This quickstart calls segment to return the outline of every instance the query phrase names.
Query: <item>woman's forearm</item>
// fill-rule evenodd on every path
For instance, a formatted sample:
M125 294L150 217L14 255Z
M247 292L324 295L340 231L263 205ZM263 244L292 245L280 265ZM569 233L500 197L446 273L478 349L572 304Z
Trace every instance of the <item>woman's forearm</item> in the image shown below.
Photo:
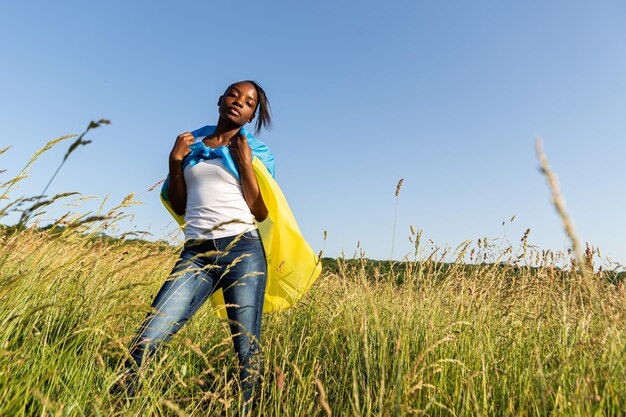
M182 169L182 161L170 159L169 162L169 177L168 192L171 206L176 213L180 215L184 215L186 208L186 186L184 180Z
M267 218L268 212L264 202L251 164L247 164L239 169L244 198L246 202L257 222L262 222Z

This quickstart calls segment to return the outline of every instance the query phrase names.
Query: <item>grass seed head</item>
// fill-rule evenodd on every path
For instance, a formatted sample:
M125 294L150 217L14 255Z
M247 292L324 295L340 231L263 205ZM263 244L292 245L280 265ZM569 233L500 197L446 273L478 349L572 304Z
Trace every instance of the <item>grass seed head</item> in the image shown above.
M398 197L402 186L404 181L404 178L402 178L398 181L395 193L395 196Z

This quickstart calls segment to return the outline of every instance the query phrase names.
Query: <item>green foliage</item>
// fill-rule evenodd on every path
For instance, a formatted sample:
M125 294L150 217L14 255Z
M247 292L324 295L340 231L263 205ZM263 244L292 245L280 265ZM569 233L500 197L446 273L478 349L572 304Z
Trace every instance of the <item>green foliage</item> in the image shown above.
M626 414L626 309L625 272L610 267L595 248L587 246L585 274L567 254L539 250L527 244L528 230L519 248L496 248L485 239L464 243L455 249L420 246L421 232L412 231L415 256L402 262L323 258L324 272L307 296L290 310L265 316L262 329L263 373L253 416L456 416L509 415L620 416ZM208 305L203 307L144 372L138 397L128 403L109 392L120 377L121 363L128 357L130 344L153 299L177 258L177 248L166 244L112 237L105 234L123 215L121 209L134 203L131 195L116 207L96 213L67 215L46 227L0 226L0 415L13 416L237 416L242 406L236 379L237 371L227 323L213 316ZM42 200L20 199L4 202L0 217L23 204L41 204L21 209L27 219L42 206ZM65 138L57 139L38 152L16 178L0 185L3 201L39 155ZM86 141L80 137L68 154ZM66 195L53 196L50 205Z
M308 296L293 309L265 316L263 327L264 372L255 415L272 416L326 415L324 405L336 415L622 415L626 410L626 368L622 359L626 344L623 286L595 280L597 299L582 284L580 274L549 267L540 268L494 264L472 265L424 261L395 264L358 260L325 259L325 272ZM139 398L127 404L108 392L119 376L120 365L153 297L177 258L175 247L91 236L68 231L32 230L12 231L4 227L0 234L0 415L235 415L241 405L236 386L235 360L226 323L212 316L209 306L203 307L145 372Z

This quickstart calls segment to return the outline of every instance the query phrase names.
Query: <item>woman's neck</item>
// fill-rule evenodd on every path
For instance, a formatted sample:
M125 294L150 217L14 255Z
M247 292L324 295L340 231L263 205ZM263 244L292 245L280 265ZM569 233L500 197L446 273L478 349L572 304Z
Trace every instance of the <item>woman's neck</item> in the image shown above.
M210 147L217 147L224 146L228 145L233 137L238 134L241 128L240 126L235 126L224 123L222 119L220 119L213 134L205 138L204 141L213 146Z

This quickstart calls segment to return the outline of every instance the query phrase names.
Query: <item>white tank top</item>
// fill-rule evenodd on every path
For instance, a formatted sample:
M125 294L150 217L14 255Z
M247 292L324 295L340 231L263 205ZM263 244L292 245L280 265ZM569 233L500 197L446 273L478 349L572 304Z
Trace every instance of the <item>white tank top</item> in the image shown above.
M193 166L187 166L183 172L187 193L185 219L185 239L212 239L233 236L255 229L254 218L244 198L241 184L231 173L226 170L221 158L217 158L202 161ZM197 138L197 142L204 138Z

